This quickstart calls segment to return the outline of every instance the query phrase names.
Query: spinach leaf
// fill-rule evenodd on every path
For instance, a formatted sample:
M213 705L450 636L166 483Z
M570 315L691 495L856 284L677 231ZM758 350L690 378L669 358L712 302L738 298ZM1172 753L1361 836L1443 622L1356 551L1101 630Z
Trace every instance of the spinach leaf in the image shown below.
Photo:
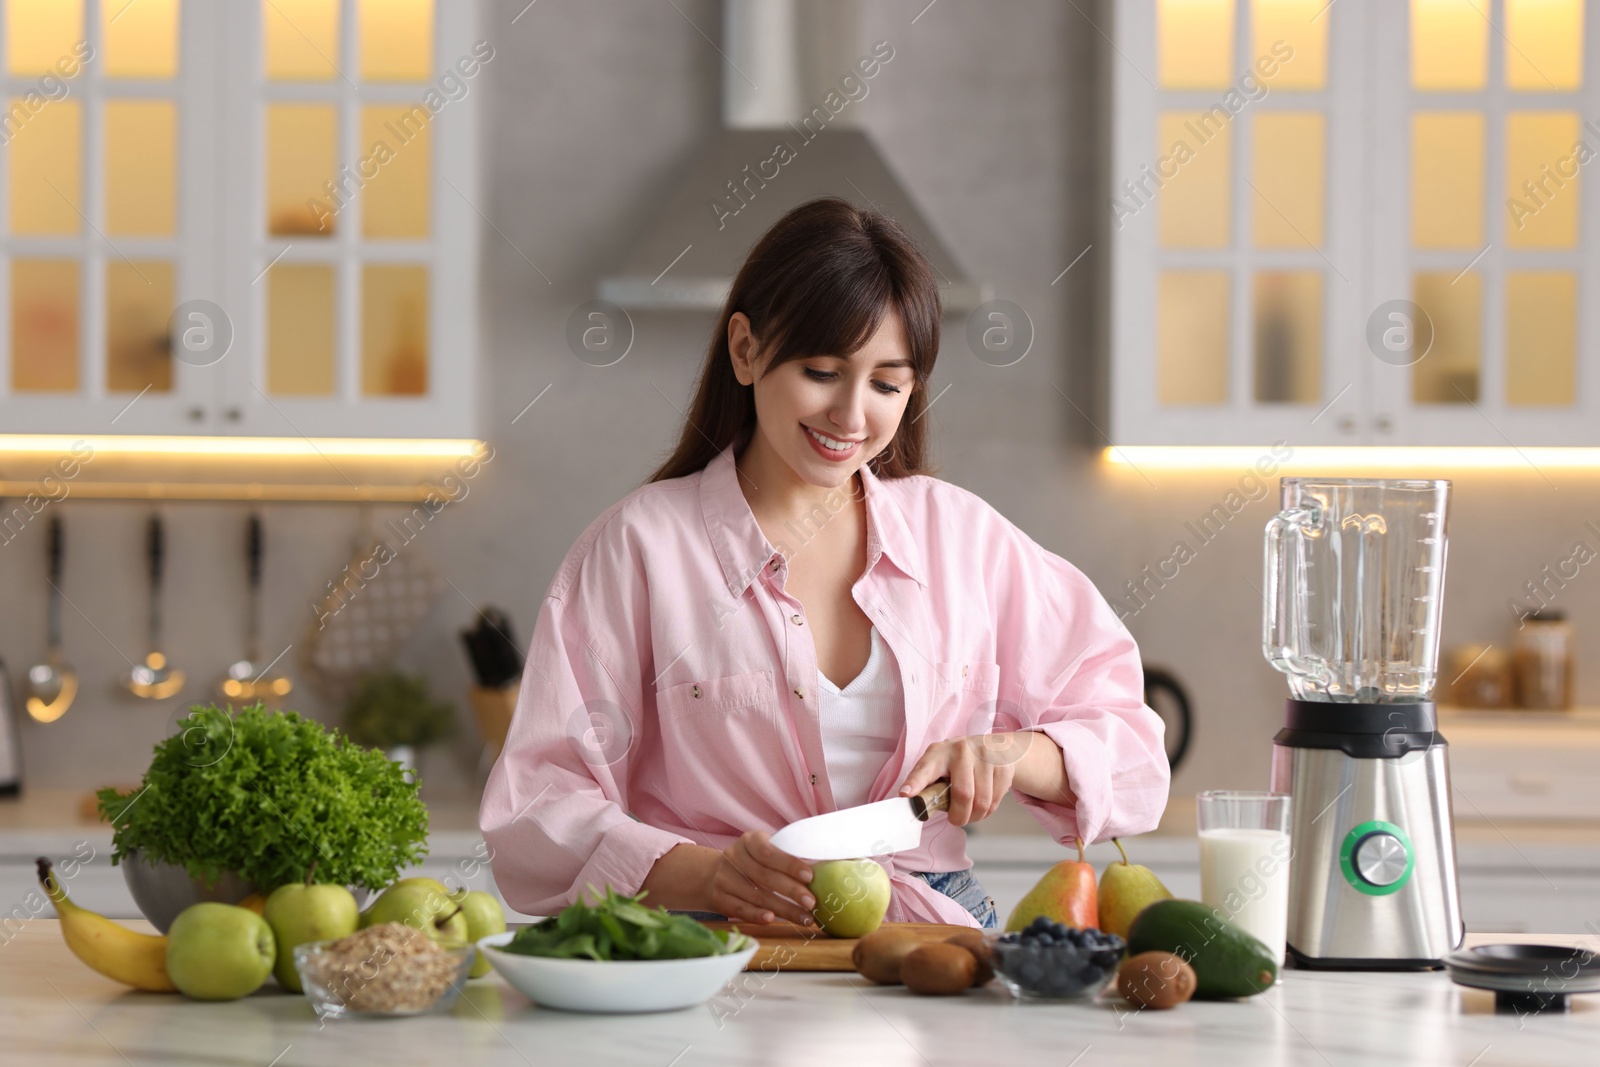
M619 894L608 886L603 894L591 887L592 905L581 898L557 914L517 931L503 950L519 954L560 958L585 958L597 960L654 960L694 958L735 953L750 945L750 938L739 932L715 931L689 917L642 905L643 892L631 897Z

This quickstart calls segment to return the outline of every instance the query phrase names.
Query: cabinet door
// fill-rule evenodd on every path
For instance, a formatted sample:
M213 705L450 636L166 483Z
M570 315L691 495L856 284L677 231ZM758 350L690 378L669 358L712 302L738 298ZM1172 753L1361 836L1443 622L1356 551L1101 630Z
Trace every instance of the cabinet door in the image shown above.
M1366 388L1359 359L1363 261L1362 115L1364 62L1360 47L1365 5L1330 6L1297 0L1144 0L1116 6L1118 51L1114 71L1112 391L1114 442L1145 444L1359 443Z
M106 434L171 432L218 387L221 376L212 358L180 349L173 341L173 311L186 300L219 296L210 291L208 181L181 181L183 163L209 135L207 64L214 53L198 32L180 24L177 0L157 0L121 12L78 0L7 0L0 8L4 23L4 134L0 142L0 431L16 433Z
M473 5L465 0L303 0L295 5L243 4L230 7L229 54L240 58L227 73L228 209L225 227L227 283L240 351L226 384L226 410L239 415L232 429L250 435L449 437L474 436L477 190L474 185L475 115L487 50L474 42Z
M1595 29L1583 3L1498 0L1487 17L1467 2L1372 5L1367 53L1373 57L1375 106L1368 112L1377 161L1388 161L1371 176L1375 204L1372 308L1390 312L1392 337L1408 339L1410 346L1376 352L1373 415L1380 440L1413 445L1557 446L1600 444L1600 399L1595 380L1600 352L1594 317L1599 284L1592 251L1600 237L1592 218L1600 191L1591 161L1600 150L1600 129L1584 122L1594 110Z

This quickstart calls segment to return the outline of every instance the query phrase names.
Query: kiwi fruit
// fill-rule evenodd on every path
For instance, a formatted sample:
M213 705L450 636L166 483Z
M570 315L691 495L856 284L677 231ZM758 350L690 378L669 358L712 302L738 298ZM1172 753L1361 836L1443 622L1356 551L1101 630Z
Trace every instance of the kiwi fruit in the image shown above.
M994 976L989 945L983 934L976 930L966 930L953 935L945 939L945 943L959 945L971 952L976 962L976 969L973 986L982 986L990 982Z
M977 962L972 952L961 945L944 942L921 944L906 955L901 963L901 980L910 992L923 995L949 995L961 993L971 988L977 969Z
M1191 966L1181 958L1171 952L1151 950L1131 957L1120 968L1117 980L1118 990L1128 1000L1143 1007L1155 1009L1168 1009L1191 999L1196 990L1197 978Z
M917 935L909 930L883 927L859 939L852 950L852 963L861 975L878 984L891 985L900 983L902 960L921 943Z

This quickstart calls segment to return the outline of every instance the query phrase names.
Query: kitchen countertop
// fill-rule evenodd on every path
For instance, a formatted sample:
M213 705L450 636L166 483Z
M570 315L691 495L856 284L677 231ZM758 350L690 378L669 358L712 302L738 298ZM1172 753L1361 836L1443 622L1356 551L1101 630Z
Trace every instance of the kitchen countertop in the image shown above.
M1287 971L1273 991L1241 1002L1190 1003L1170 1012L1132 1012L1115 996L1092 1004L1021 1003L992 986L958 998L917 998L896 987L874 987L852 974L749 974L707 1006L656 1015L586 1016L539 1009L495 976L473 982L449 1014L401 1020L319 1022L306 1000L272 986L234 1003L208 1003L126 990L84 967L62 944L55 920L30 920L15 926L0 949L0 1032L7 1034L0 1060L33 1065L164 1065L193 1063L280 1066L396 1062L460 1065L635 1064L651 1067L765 1063L804 1065L863 1062L883 1065L1141 1063L1354 1065L1382 1062L1448 1066L1585 1063L1600 1039L1600 996L1575 997L1570 1014L1495 1015L1490 993L1457 987L1442 973L1322 973ZM1538 940L1594 945L1594 939L1551 934Z

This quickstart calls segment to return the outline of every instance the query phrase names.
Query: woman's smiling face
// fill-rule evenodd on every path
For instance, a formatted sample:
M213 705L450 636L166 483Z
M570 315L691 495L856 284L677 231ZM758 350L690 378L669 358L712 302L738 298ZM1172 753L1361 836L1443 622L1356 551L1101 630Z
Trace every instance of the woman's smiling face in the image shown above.
M830 489L846 484L860 467L890 445L911 395L915 376L899 315L891 309L867 342L850 354L797 357L771 368L750 334L749 320L742 312L732 316L729 325L730 350L736 375L741 384L753 384L758 434L803 482Z

